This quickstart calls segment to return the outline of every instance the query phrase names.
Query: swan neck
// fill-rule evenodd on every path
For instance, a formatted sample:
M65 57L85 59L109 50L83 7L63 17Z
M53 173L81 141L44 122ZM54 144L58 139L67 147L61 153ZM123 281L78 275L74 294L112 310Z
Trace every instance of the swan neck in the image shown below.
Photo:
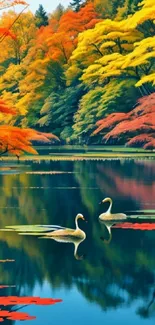
M109 199L109 203L110 203L109 207L107 211L107 213L111 213L112 205L112 201L113 200Z
M76 230L79 229L78 222L78 215L75 219Z

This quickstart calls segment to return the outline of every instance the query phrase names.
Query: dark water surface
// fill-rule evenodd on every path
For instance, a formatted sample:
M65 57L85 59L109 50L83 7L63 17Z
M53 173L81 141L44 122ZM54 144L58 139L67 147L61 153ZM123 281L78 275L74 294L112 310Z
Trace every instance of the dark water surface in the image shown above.
M42 239L30 236L22 236L14 232L0 232L0 303L3 313L0 312L0 319L7 323L20 323L19 319L26 318L25 322L31 322L36 325L51 324L65 324L69 325L98 324L154 324L155 318L155 230L150 230L154 228L155 216L155 160L113 161L37 162L17 165L13 164L11 169L1 171L0 180L0 228L10 225L55 224L74 228L74 220L77 213L82 213L87 220L87 224L80 220L79 225L86 233L86 239L78 245L77 255L74 256L74 243L60 243L50 239ZM150 214L152 226L146 226L147 221L142 221L142 230L124 228L120 226L111 228L111 239L107 226L98 222L98 215L107 209L108 205L99 205L100 200L108 196L114 200L113 211L126 213L130 215L138 214L137 210L142 210L140 215ZM11 305L8 300L3 304L4 296L9 298L15 296ZM36 301L37 297L63 300L56 300ZM24 297L28 300L20 301L19 297ZM6 312L14 312L10 318ZM31 316L36 316L35 320L29 320Z

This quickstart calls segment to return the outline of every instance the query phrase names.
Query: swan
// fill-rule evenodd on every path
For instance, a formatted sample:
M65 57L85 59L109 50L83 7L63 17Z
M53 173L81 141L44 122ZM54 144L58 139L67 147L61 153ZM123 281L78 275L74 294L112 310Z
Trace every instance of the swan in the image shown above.
M75 220L76 229L64 228L63 226L62 229L55 230L46 234L46 237L59 238L72 238L85 239L86 237L86 235L84 231L79 228L78 224L78 220L80 219L85 220L84 216L83 215L79 213L76 217Z
M75 221L76 228L72 229L55 225L37 225L33 226L29 225L25 226L8 226L9 229L6 230L13 230L17 231L20 235L26 235L39 236L40 239L45 238L52 239L58 242L65 243L73 243L74 245L74 255L75 259L80 260L84 259L83 258L83 254L82 256L79 256L77 252L79 244L85 240L86 236L85 232L80 229L78 225L78 220L80 219L85 220L84 216L80 213L76 215Z
M21 235L29 235L40 236L45 235L46 237L57 238L64 238L69 239L73 238L78 239L85 239L86 237L86 235L84 231L79 228L78 224L78 220L80 219L85 220L84 216L83 215L79 213L80 214L77 214L75 218L75 222L76 228L74 229L63 227L55 225L36 225L30 226L32 225L22 226L7 226L7 231L11 231L12 230L16 231Z
M108 202L110 203L109 207L107 211L99 215L99 219L102 220L123 220L127 218L127 215L122 213L112 214L111 211L113 202L111 198L108 197L106 198L105 199L101 201L101 203Z

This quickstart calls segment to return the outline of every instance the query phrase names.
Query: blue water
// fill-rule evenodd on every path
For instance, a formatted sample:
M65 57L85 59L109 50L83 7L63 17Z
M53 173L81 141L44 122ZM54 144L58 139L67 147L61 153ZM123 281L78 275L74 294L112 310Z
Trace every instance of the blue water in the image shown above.
M20 235L16 232L0 232L0 284L9 286L0 290L0 298L13 296L22 297L34 297L60 299L63 301L50 305L40 305L30 304L22 306L18 304L13 305L1 306L2 310L12 311L22 307L19 311L37 318L33 320L25 320L25 323L31 322L37 325L48 324L72 324L76 325L91 324L145 324L150 325L154 323L155 313L155 257L154 253L155 241L155 230L146 230L124 229L120 227L111 229L112 236L108 244L104 239L108 241L109 235L106 225L99 223L98 218L99 214L107 209L108 203L101 205L97 204L106 196L111 196L114 202L113 211L136 215L137 211L142 210L141 216L145 216L145 210L149 210L150 220L140 220L140 224L149 223L153 229L155 220L155 182L155 161L122 161L118 161L48 162L44 161L39 163L29 162L15 166L11 174L4 170L0 177L0 229L13 225L56 224L74 228L74 220L77 213L82 213L89 223L79 222L79 226L86 232L86 239L79 244L77 256L74 256L74 244L59 243L51 239L41 239L37 237ZM4 315L4 322L19 324L19 320L9 320ZM10 259L16 260L11 262L5 260Z

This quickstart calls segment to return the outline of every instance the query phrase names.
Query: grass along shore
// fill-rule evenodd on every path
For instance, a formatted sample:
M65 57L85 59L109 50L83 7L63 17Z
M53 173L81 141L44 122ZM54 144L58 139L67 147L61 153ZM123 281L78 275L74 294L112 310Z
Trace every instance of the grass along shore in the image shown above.
M139 148L129 148L118 146L61 146L37 146L34 148L38 151L38 155L21 155L20 161L47 160L60 161L64 160L68 161L81 160L91 160L124 159L155 159L155 151L151 150L146 150ZM6 155L1 157L1 161L17 161L17 156Z

